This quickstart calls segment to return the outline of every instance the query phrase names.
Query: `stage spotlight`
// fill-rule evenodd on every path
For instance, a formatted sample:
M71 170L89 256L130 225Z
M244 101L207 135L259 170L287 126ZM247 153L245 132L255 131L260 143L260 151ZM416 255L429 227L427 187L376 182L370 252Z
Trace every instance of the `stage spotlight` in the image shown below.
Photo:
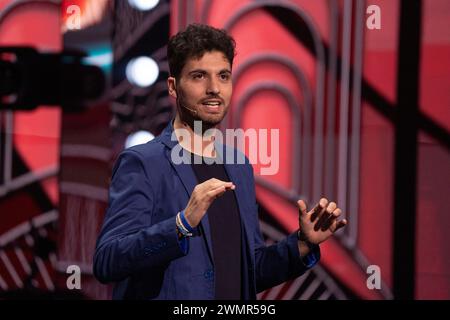
M147 131L145 131L141 130L133 133L128 136L125 142L125 148L129 148L133 146L146 143L151 140L154 139L154 135Z
M131 59L126 68L126 75L129 82L134 85L141 87L146 87L150 86L157 80L159 73L159 68L157 63L152 59L148 57L138 57L138 58Z
M129 0L129 4L134 8L143 11L147 11L152 9L158 5L159 1L160 0Z

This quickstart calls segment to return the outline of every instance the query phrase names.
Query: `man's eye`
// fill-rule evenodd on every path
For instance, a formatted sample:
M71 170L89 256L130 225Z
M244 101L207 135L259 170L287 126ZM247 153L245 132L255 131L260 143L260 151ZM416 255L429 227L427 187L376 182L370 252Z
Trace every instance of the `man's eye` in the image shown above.
M195 79L201 79L205 76L202 74L194 74L193 77Z
M221 74L220 77L222 80L229 80L230 76L229 74Z

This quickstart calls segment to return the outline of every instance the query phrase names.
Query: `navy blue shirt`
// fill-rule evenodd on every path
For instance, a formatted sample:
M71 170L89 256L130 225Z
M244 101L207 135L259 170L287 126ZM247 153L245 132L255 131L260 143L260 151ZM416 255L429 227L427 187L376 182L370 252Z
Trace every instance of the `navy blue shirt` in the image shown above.
M241 299L241 226L240 215L234 190L228 190L221 196L215 199L207 211L211 234L214 265L215 281L215 299L221 300L226 299ZM197 162L192 161L192 167L199 183L215 178L224 181L229 181L224 165L215 163L209 164L204 162L200 156L194 155L197 159Z

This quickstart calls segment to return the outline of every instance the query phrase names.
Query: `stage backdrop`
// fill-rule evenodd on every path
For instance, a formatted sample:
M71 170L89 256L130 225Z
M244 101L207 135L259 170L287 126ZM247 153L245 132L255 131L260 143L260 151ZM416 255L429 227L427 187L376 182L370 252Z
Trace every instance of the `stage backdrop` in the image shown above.
M153 10L141 13L121 0L14 1L0 0L0 46L25 45L48 51L59 51L68 46L87 50L91 63L101 66L111 84L105 100L83 114L65 114L57 107L42 106L31 112L0 111L0 295L12 294L85 298L108 298L111 289L97 283L91 276L92 258L96 236L104 213L111 167L129 134L142 129L157 135L174 114L164 83L168 70L164 44L169 36L193 22L207 23L228 30L237 40L237 55L233 71L234 93L231 108L223 127L280 129L280 171L272 176L258 176L261 165L255 164L261 228L268 245L297 228L296 200L303 197L311 205L323 196L338 202L351 224L339 236L322 245L322 262L307 275L259 294L260 299L388 299L395 298L450 299L450 217L446 212L446 198L450 191L450 90L450 3L446 0L422 0L419 15L409 0L297 0L283 1L261 0L161 0ZM145 89L134 88L125 78L125 66L130 59L141 54L150 55L160 66L160 76L152 87ZM82 289L69 291L66 286L66 268L73 263L82 269ZM381 272L381 290L369 290L366 283L368 266L378 266ZM417 138L403 155L402 148L409 125L418 132ZM77 27L74 8L79 8L81 24ZM405 170L418 164L414 172Z
M420 17L421 29L419 68L417 162L416 196L408 191L393 189L406 177L396 177L395 157L396 151L396 131L403 123L415 125L409 118L396 118L395 113L399 103L397 79L414 79L413 67L400 75L398 60L401 36L408 40L408 33L400 31L401 0L380 0L358 1L344 0L240 1L199 0L195 1L172 1L171 29L173 34L193 22L207 23L228 30L237 41L237 54L233 71L234 96L225 127L260 128L280 129L280 170L275 176L257 176L257 196L260 204L271 219L272 224L261 229L268 235L274 226L283 234L297 229L297 210L294 201L302 197L312 204L323 196L337 201L350 223L340 236L322 245L323 255L321 262L329 278L336 280L358 297L366 299L381 299L392 298L394 279L408 274L415 292L412 297L422 299L450 299L450 238L446 230L450 225L450 216L441 209L450 190L449 130L450 126L450 19L450 2L443 0L421 1ZM261 296L282 299L299 298L293 293L302 288L302 279L268 291ZM369 290L366 285L367 269L371 265L379 266L382 278L381 290ZM417 204L417 213L399 211L394 193ZM395 215L402 215L408 222L416 215L416 228L394 226ZM410 248L415 256L412 268L407 261L395 261L393 257ZM419 23L414 16L405 16L406 31ZM317 280L303 299L317 295ZM401 236L414 239L405 246L401 242ZM403 10L409 14L410 2L403 1ZM380 25L374 26L377 13ZM395 252L394 243L401 243Z

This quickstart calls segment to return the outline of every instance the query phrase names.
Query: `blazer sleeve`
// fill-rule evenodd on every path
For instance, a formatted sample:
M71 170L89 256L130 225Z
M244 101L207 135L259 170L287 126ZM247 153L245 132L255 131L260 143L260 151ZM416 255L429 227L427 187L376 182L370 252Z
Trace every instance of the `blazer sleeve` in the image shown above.
M126 150L121 154L114 167L109 192L109 204L101 231L97 241L94 257L93 270L96 278L103 283L120 281L135 273L147 268L163 268L172 260L187 254L177 237L175 215L170 218L154 223L152 214L155 206L155 198L154 189L145 168L143 160L138 152L131 150Z
M296 233L292 233L277 243L266 247L258 226L255 235L255 256L256 288L258 293L267 289L278 285L284 282L302 275L316 264L320 259L320 249L318 245L312 245L310 253L301 259L298 247L298 241Z
M302 258L300 255L298 247L298 239L296 233L289 234L287 237L272 245L266 246L259 227L258 218L254 230L255 252L255 265L256 289L258 293L267 289L273 287L291 279L295 278L303 274L315 265L320 259L320 249L318 245L311 245L309 254ZM253 170L250 164L250 171L252 187L251 189L254 190L254 179ZM258 215L258 207L254 193L253 198L255 206L255 214Z

